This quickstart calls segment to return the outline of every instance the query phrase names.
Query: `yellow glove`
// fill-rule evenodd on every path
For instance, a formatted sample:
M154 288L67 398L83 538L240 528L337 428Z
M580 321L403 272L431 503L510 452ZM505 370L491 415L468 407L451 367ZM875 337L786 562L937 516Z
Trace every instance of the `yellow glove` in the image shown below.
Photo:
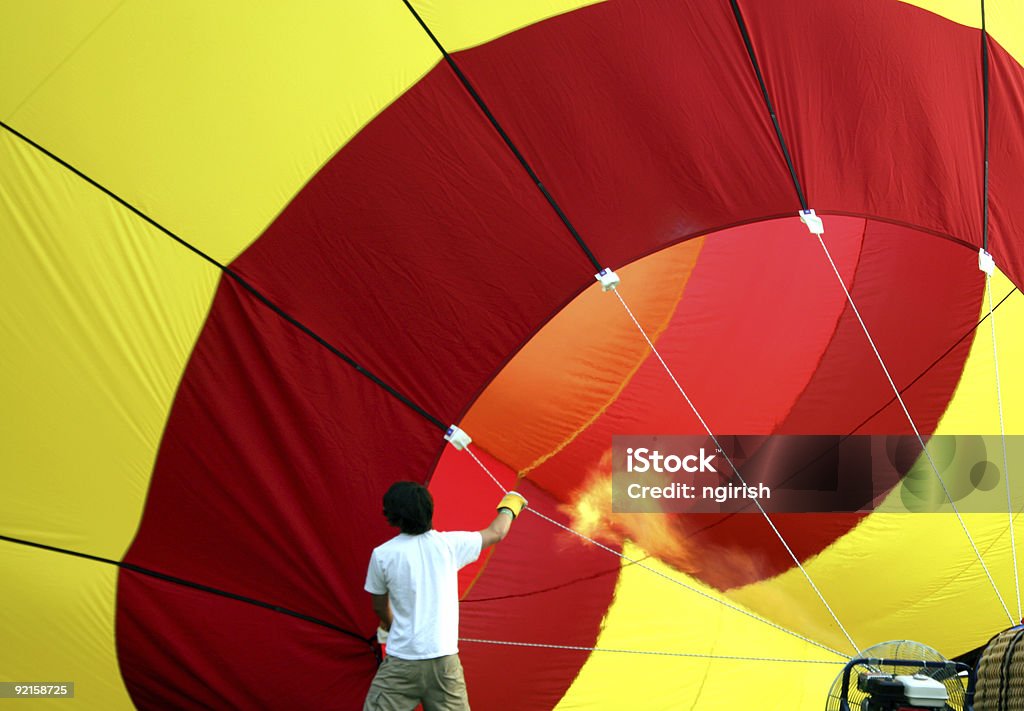
M528 503L526 499L516 491L511 491L506 494L497 507L499 513L502 509L506 509L512 514L513 519L517 517L521 511Z

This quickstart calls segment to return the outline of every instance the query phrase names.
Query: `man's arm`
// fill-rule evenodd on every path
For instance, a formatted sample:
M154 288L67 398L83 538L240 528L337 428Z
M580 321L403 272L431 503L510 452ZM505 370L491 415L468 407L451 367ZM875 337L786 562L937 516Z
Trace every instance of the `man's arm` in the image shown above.
M503 540L509 531L513 520L512 512L508 509L502 509L488 527L480 531L483 540L482 545L482 550Z
M389 632L393 619L392 613L389 602L389 595L386 593L382 595L372 594L372 605L375 612L380 620L380 628Z
M482 550L501 541L509 532L512 522L527 503L524 497L516 492L509 492L498 505L498 514L488 527L480 531L482 538Z

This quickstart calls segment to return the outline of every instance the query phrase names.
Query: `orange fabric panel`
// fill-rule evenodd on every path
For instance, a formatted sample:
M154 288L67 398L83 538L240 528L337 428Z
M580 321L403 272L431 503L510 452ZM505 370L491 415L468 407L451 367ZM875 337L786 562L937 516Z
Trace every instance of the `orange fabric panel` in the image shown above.
M490 384L463 421L464 428L495 457L524 474L562 449L599 417L618 396L650 352L614 294L602 292L596 281L542 328ZM655 341L669 324L704 245L703 237L674 246L617 270L622 282L619 289L640 322Z

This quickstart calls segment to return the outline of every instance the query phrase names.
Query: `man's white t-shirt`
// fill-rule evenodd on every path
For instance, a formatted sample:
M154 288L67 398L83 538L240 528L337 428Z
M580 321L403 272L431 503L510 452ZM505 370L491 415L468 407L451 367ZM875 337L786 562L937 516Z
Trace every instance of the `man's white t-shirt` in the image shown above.
M423 534L413 535L402 533L374 549L371 557L364 589L372 594L389 594L393 617L387 644L388 654L400 659L410 660L429 659L458 653L459 606L457 570L478 559L482 548L482 535L478 532L439 532L431 530Z

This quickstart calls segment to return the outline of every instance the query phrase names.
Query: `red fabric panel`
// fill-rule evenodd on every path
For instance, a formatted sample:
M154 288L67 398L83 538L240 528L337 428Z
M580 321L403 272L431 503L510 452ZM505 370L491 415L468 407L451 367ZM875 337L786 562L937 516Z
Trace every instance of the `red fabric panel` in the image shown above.
M613 267L679 239L755 219L794 213L800 208L728 2L687 3L674 0L603 2L538 24L455 56L458 62L602 261Z
M365 643L308 622L265 609L158 580L129 571L121 571L118 587L117 643L120 667L135 705L141 709L236 709L295 708L352 711L361 709L365 691L376 670L376 659Z
M443 445L441 432L389 397L368 380L254 300L231 280L223 281L171 413L155 469L140 530L125 559L129 562L311 615L368 637L376 622L362 585L371 549L394 533L381 516L381 497L392 479L423 479ZM226 617L206 615L191 622L185 614L154 617L149 623L150 635L171 639L189 629L181 644L193 646L196 659L208 658L203 648L227 646ZM370 682L365 666L349 665L325 655L315 655L301 664L321 664L318 673L349 689ZM126 679L133 693L159 695L155 677L133 675L132 669L145 669L147 648L135 649L131 639L121 641L121 655L139 658L138 666L126 669ZM136 597L137 587L121 586L118 616L145 616L150 602ZM287 646L297 621L269 612L263 624ZM218 694L245 695L248 676L222 676L217 684ZM204 674L173 677L184 693L202 695ZM296 707L317 707L313 697L298 697ZM256 677L278 668L276 664L249 670ZM395 446L394 432L400 432L402 446ZM250 654L239 643L237 653Z
M891 224L868 222L863 251L852 288L853 298L893 379L902 390L977 322L984 285L983 274L976 268L976 257L968 248ZM852 310L847 307L812 379L777 431L784 433L850 433L895 396ZM954 391L973 340L972 333L902 396L921 433L932 432ZM856 431L861 434L912 434L910 424L896 401ZM829 291L842 295L841 288L834 279Z
M798 202L729 4L611 0L538 24L455 56L502 123L597 252L613 267L653 248L648 239L660 241L797 210ZM740 3L806 197L817 210L879 217L981 244L982 104L978 32L901 2L826 3L803 1ZM1024 199L1018 167L1024 159L1024 69L992 41L992 164L993 248L1018 285L1024 282L1024 257L1010 239L1024 228L1013 214Z
M844 307L846 298L829 287L836 281L817 244L796 217L739 227L709 236L669 326L657 342L661 353L713 432L723 434L768 434L774 430L814 371ZM567 492L580 487L611 445L613 435L667 433L704 433L702 427L657 360L648 357L613 405L573 443L529 476L550 491ZM858 259L863 219L828 217L829 230L840 237L834 256L843 271L852 273ZM623 282L621 290L628 303L630 284Z
M794 2L740 2L781 124L812 208L864 214L910 224L981 245L982 211L983 118L979 31L958 25L924 10L899 2L837 3L798 0ZM1017 236L1024 228L1018 207L1024 203L1024 182L1018 177L1024 156L1024 69L994 41L990 41L991 138L991 249L1000 265L1018 285L1024 283L1024 256Z
M1021 177L1021 167L1024 163L1024 133L1021 128L1024 124L1024 69L990 37L990 249L1001 269L1010 276L1018 286L1024 285L1024 248L1020 239L1024 232L1024 181Z
M434 70L372 122L315 176L268 230L232 266L287 311L446 423L454 422L509 355L579 289L595 281L593 269L489 125L484 122L448 69Z
M740 1L769 90L811 207L821 210L852 212L901 221L978 243L981 223L982 115L978 31L960 26L926 11L900 2L823 3L812 0L766 3Z

